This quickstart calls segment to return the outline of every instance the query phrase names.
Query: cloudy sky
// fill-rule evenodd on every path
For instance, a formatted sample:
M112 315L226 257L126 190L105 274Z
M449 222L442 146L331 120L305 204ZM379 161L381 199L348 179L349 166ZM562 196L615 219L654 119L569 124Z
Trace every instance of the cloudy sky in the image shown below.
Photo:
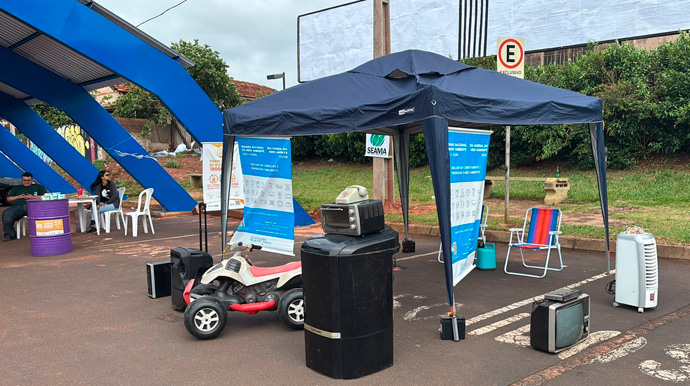
M297 84L297 16L348 2L348 0L265 0L261 1L231 0L189 0L159 17L140 26L141 30L168 46L172 43L180 40L191 41L198 39L201 44L206 44L219 53L229 66L229 75L235 79L261 84L277 89L282 89L282 82L278 80L267 80L265 75L286 72L286 87ZM135 26L177 4L183 0L97 0L95 1Z

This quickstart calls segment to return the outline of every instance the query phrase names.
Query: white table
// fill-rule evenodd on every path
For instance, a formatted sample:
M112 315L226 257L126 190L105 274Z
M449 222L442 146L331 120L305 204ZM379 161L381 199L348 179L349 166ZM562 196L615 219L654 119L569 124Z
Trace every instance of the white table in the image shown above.
M96 210L95 221L95 225L97 234L100 235L100 216L98 216L98 196L79 196L69 199L69 204L78 204L78 215L80 230L82 233L86 232L87 224L90 224L90 219L87 219L85 204L90 202L92 211Z

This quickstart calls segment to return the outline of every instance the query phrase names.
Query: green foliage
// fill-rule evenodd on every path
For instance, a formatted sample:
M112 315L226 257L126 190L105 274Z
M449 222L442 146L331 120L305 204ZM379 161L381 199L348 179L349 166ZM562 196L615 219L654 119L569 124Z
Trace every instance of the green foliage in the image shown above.
M181 40L176 43L172 43L171 47L183 55L195 62L195 66L188 68L188 72L207 95L221 110L241 104L241 100L227 72L228 66L223 60L218 52L213 50L207 45L202 45L196 40L192 43ZM165 108L157 97L145 90L128 82L129 92L119 97L113 104L113 115L125 118L138 118L147 119L140 135L145 137L151 135L151 125L156 124L165 124L171 120L171 113Z
M690 36L683 32L678 39L650 51L635 48L629 44L611 44L601 48L591 43L584 55L563 65L525 66L525 78L535 82L570 90L602 99L608 162L610 168L624 169L652 156L664 154L684 155L690 152ZM511 131L511 166L531 165L542 160L551 159L572 167L590 168L594 166L588 124L570 124L547 126L512 126ZM293 139L293 156L295 160L315 158L344 160L362 162L364 141L350 133L316 137L302 137ZM488 160L489 168L500 167L505 163L505 127L494 127ZM410 138L410 164L415 167L428 164L423 135L419 134ZM496 56L463 60L466 64L490 70L496 70Z
M198 39L195 39L193 43L180 40L179 42L171 44L171 48L177 51L195 63L188 71L192 77L217 106L222 110L240 105L241 101L233 83L227 72L229 66L220 56L219 52L214 50L206 44L200 45Z
M181 166L180 162L175 160L168 160L164 162L164 167L173 168L180 168Z
M74 124L74 121L65 113L61 110L45 103L41 102L31 106L33 110L37 113L49 124L54 128L57 128L62 126Z
M676 41L662 45L656 50L635 49L631 44L613 44L601 49L591 49L577 60L562 66L526 67L526 78L533 81L602 98L604 107L605 141L608 151L608 166L615 168L626 168L654 154L667 154L686 153L690 142L690 59L684 56L690 52L690 39L687 34L683 34ZM542 159L551 158L568 160L570 164L588 168L593 165L588 127L584 125L560 125L548 127L514 127L515 136L511 135L511 146L519 148L520 152L511 152L511 163L517 165L529 164L538 157ZM513 155L528 154L522 159L512 159ZM495 146L492 150L503 151Z
M169 120L171 115L167 109L163 107L159 99L152 94L138 86L131 83L127 83L130 91L117 99L114 103L113 115L125 118L136 118L147 119L139 136L146 137L151 136L151 126L154 124L166 124Z
M106 165L107 167L106 161L98 159L94 161L93 160L93 164L99 171L106 170Z
M315 138L314 147L315 154L323 159L331 159L343 161L361 162L365 161L364 152L365 154L365 134L358 132L352 132L350 133L342 133L319 136Z
M428 158L426 150L424 135L420 133L419 134L415 134L410 137L410 167L416 167L423 166L428 164Z

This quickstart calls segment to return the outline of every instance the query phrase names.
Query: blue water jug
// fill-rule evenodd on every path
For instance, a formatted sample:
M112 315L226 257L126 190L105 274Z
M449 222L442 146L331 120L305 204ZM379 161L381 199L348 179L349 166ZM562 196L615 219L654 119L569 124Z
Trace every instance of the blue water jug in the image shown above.
M496 256L496 248L494 243L485 243L484 248L477 248L477 262L476 264L478 269L487 270L491 270L496 269L497 265Z

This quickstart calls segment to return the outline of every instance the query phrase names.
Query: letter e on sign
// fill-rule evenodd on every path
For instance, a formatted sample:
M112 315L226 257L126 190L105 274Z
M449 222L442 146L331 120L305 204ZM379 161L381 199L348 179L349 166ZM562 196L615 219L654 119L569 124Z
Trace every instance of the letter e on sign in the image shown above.
M498 49L497 56L497 71L501 73L524 79L524 66L525 50L524 39L520 38L499 37L497 44Z

